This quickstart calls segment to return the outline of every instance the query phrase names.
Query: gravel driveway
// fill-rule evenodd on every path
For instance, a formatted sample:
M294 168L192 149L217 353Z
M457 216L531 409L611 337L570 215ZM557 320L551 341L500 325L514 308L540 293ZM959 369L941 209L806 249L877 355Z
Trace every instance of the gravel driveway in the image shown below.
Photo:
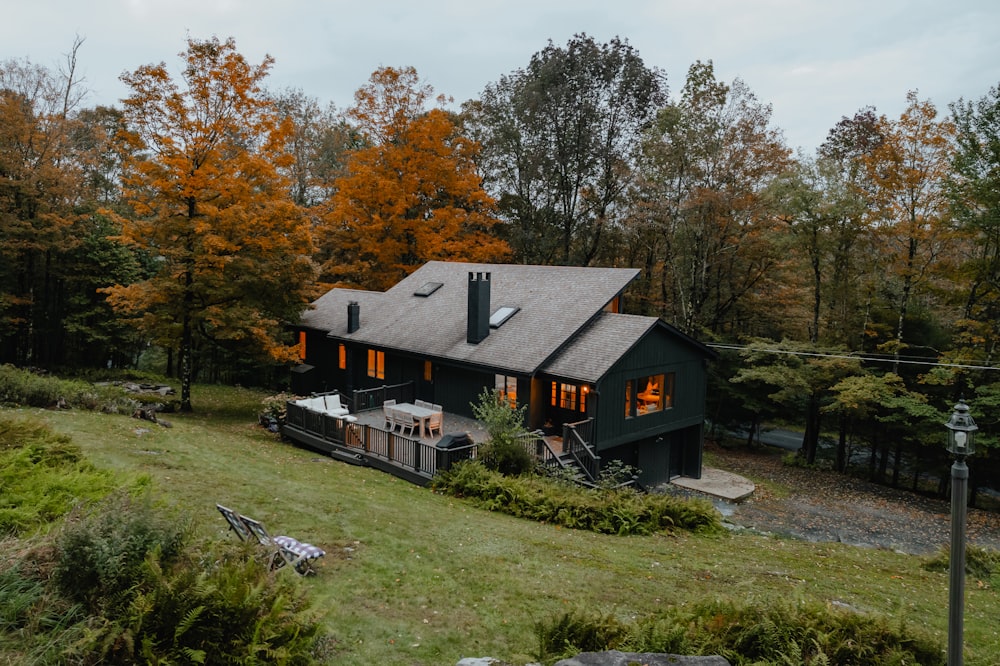
M707 444L716 457L715 466L757 481L757 489L752 497L740 504L716 503L728 522L739 528L784 535L815 541L830 541L868 547L883 548L918 555L933 554L950 544L950 504L948 500L940 500L886 487L835 473L788 467L781 463L782 452L767 448L757 451L722 449ZM1000 513L969 508L967 526L969 543L1000 551ZM768 486L781 489L780 494L768 490Z

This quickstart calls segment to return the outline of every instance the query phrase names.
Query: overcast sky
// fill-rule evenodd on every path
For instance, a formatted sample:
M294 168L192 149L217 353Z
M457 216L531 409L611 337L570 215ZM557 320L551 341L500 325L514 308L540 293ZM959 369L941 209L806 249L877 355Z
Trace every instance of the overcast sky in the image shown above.
M54 69L63 64L76 35L86 40L78 52L78 69L91 93L85 105L115 104L128 93L117 77L144 64L165 62L176 76L187 38L234 37L238 50L255 65L268 53L276 59L268 84L272 89L299 88L310 96L343 109L352 104L354 91L380 66L411 66L439 93L454 97L457 103L478 96L485 86L528 63L550 40L562 47L576 34L585 33L604 43L617 35L630 43L648 65L666 71L672 97L680 91L691 63L713 60L717 78L728 83L740 77L763 103L773 106L772 124L784 131L788 145L812 154L838 120L868 105L895 119L904 110L907 91L916 90L945 114L950 101L979 99L1000 82L1000 2L989 0L512 0L56 0L3 0L0 23L0 60L23 59Z

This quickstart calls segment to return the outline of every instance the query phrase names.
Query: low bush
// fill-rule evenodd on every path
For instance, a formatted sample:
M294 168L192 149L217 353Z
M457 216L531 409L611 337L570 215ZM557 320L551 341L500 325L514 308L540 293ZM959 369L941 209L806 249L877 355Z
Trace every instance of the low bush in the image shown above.
M717 601L689 607L673 607L658 615L624 622L609 616L580 613L568 613L538 624L539 661L548 664L583 651L619 650L629 652L667 653L693 655L721 655L734 666L761 664L829 664L865 666L872 664L917 664L936 666L945 664L943 647L921 631L898 622L815 604L782 604L764 605Z
M589 489L571 486L534 475L510 477L488 469L477 461L465 461L436 476L432 485L436 491L470 500L480 507L535 521L602 533L623 535L644 534L679 529L708 533L718 533L722 531L719 515L710 502L657 494L643 494L630 489Z
M0 404L43 408L68 407L95 411L100 410L116 413L130 413L135 401L131 398L119 387L108 385L98 386L86 381L61 379L18 368L11 365L0 365Z
M79 448L66 437L55 433L43 425L24 420L0 416L0 485L3 489L3 501L0 507L0 533L19 535L41 528L67 513L77 505L102 498L121 483L112 473L98 469L83 458ZM147 480L141 479L136 483L143 484Z
M123 493L116 493L91 510L68 516L56 539L56 558L53 581L63 596L84 605L92 612L115 612L115 605L144 577L147 554L155 553L160 564L170 565L178 558L186 538L186 528L178 518L153 510L148 493L139 498ZM101 607L111 603L111 608Z
M48 535L0 573L0 635L4 656L19 655L20 663L57 664L209 663L216 664L314 664L313 653L321 630L299 578L287 572L271 572L251 545L230 542L194 543L182 521L149 500L118 493L93 510L72 515L58 533Z
M485 388L478 398L478 402L472 405L474 417L485 425L489 438L485 443L479 446L479 455L486 467L507 476L516 476L530 472L534 469L535 460L522 444L521 437L527 432L523 426L526 409L526 405L513 409L507 401L500 393Z
M985 580L989 580L993 575L1000 575L1000 552L990 549L972 545L967 545L966 549L965 566L966 575ZM948 572L950 567L950 547L941 550L922 565L925 570L936 572Z

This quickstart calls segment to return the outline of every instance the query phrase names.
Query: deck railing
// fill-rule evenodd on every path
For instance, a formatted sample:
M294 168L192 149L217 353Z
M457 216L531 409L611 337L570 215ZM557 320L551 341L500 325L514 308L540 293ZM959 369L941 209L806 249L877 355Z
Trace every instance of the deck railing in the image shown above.
M597 482L600 470L600 458L590 443L593 433L594 419L563 425L563 452L571 457L588 478L589 482Z
M477 448L475 444L447 449L374 426L350 421L327 414L317 412L289 402L286 406L286 424L290 429L285 433L295 438L296 429L309 437L308 442L329 452L335 450L345 454L359 455L369 460L377 460L388 463L390 467L405 473L405 478L428 481L441 469L447 469L456 461L476 457Z
M413 402L415 395L415 386L413 382L407 382L402 384L386 385L370 389L362 389L353 391L353 397L354 411L357 412L381 409L385 401L394 399L398 402Z
M286 406L286 434L294 439L297 432L306 436L297 439L325 451L357 456L386 463L382 468L408 479L423 482L429 481L441 469L446 469L459 460L478 457L478 448L476 444L447 449L371 425L363 424L305 408L289 401ZM529 453L545 464L554 464L578 469L589 483L596 483L599 476L601 460L589 442L593 429L593 419L563 425L563 446L561 452L554 450L539 431L525 433L521 438L521 444Z

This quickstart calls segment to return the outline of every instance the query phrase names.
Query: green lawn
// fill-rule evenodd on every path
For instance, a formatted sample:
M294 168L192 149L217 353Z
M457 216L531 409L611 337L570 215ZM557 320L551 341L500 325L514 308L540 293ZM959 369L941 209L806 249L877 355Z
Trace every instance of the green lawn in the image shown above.
M174 427L168 428L129 418L80 411L10 410L38 419L73 438L96 464L123 471L149 473L157 489L195 515L206 535L235 540L214 505L219 502L262 521L275 534L286 533L327 549L327 556L318 562L318 575L306 581L336 643L337 664L453 664L463 657L492 656L518 664L532 661L537 647L534 624L573 609L615 614L625 619L669 606L713 599L745 601L811 600L883 615L931 630L944 647L947 622L948 574L923 571L922 558L837 544L817 544L750 535L619 537L567 530L482 511L374 470L344 464L278 440L255 425L260 395L251 391L197 386L194 395L195 414L166 416ZM967 665L988 666L1000 664L1000 598L994 588L969 580L966 609Z

